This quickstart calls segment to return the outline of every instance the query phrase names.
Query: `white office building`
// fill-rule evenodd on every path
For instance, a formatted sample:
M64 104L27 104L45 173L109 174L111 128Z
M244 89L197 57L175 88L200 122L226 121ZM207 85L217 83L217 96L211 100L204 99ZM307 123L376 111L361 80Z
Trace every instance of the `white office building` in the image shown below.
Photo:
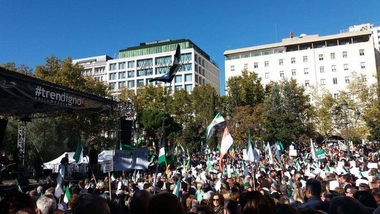
M263 45L224 51L225 61L225 81L234 76L239 76L244 69L256 72L262 79L262 84L267 84L271 81L279 81L285 78L289 79L292 78L297 80L297 83L306 86L307 92L310 86L327 89L335 98L339 98L339 91L344 91L352 76L352 72L363 75L367 82L370 84L377 82L376 73L377 66L379 65L379 44L378 31L376 28L376 36L373 32L373 28L355 30L351 29L338 34L324 36L303 34L297 37L290 36L277 43Z
M219 94L220 88L220 72L218 67L202 49L195 45L192 41L185 39L180 40L170 40L158 41L147 43L142 43L138 46L128 48L119 51L118 59L114 59L108 56L98 56L73 60L73 63L77 63L83 65L85 69L83 72L84 75L91 75L97 80L107 82L117 95L119 89L127 87L129 89L136 91L138 87L150 84L164 84L160 82L148 82L153 78L161 76L168 72L174 58L174 54L178 43L181 48L181 66L172 83L172 89L184 89L190 93L198 85L210 84ZM167 88L170 85L166 84Z

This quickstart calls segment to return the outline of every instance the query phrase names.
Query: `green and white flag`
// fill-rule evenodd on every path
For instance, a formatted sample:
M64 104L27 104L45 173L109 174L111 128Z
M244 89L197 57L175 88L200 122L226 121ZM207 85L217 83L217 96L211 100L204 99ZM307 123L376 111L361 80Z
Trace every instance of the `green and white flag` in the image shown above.
M318 160L323 159L327 158L326 157L325 154L325 150L321 149L323 150L320 150L316 151L316 153Z
M80 141L78 141L77 147L75 153L73 157L75 159L76 163L81 162L82 162L83 154L83 149L82 145Z
M166 157L165 148L163 147L161 147L159 151L158 164L165 163L166 163Z
M71 194L68 186L65 190L64 201L66 203L68 203L69 200L71 196Z
M325 172L330 172L331 171L329 166L326 164L325 167Z

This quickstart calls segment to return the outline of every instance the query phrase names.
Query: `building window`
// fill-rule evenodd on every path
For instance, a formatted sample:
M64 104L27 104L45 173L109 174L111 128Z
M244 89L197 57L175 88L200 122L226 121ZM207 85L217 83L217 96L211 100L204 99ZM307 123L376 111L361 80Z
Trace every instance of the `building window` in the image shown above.
M338 93L334 93L333 96L334 99L338 99L339 95L338 97Z
M308 68L304 68L304 74L307 75L309 74Z
M365 62L362 62L360 63L361 69L365 69L366 65L365 66Z
M364 53L364 49L359 49L359 54L360 56L364 56L365 54Z
M348 68L348 64L344 64L343 66L345 71L350 70Z
M350 79L349 76L346 76L345 78L345 82L346 84L350 83Z
M176 75L175 78L175 83L181 83L182 81L182 75Z
M105 73L104 72L105 68L103 67L98 67L100 68L95 68L95 74Z
M116 80L116 73L110 73L109 76L109 80Z
M332 72L336 72L336 65L332 65L331 68Z
M126 62L125 64L125 62L121 62L120 64L119 62L119 66L118 69L120 70L125 69Z
M247 70L248 68L248 64L244 64L244 69Z
M330 59L333 59L331 60L335 59L335 53L330 53Z
M343 51L342 53L342 57L345 58L347 58L347 51Z
M135 71L128 71L128 78L133 78L135 75Z
M113 63L109 65L109 70L111 71L112 70L116 70L116 63Z
M111 82L113 83L109 83L109 87L111 90L115 90L116 88L116 82Z
M185 77L185 82L191 82L192 80L192 74L186 74Z
M309 86L309 80L305 80L305 85L306 87Z
M280 71L280 77L284 77L284 71L282 71L284 70Z
M187 84L186 86L185 84L185 89L187 92L191 92L192 90L192 85L191 84Z
M308 62L308 56L303 56L303 62L306 63Z
M292 69L292 76L296 76L296 69Z
M137 87L139 87L144 86L144 80L142 79L138 79L137 82Z
M231 65L231 71L235 71L235 66L233 65ZM196 67L197 69L197 64Z
M134 68L134 61L128 61L128 68Z
M124 88L126 86L126 82L124 81L118 83L118 88L121 89L119 88Z
M319 61L323 61L323 54L319 54Z
M254 62L254 68L258 68L258 62Z
M337 79L338 78L333 78L333 83L334 85L338 84Z
M265 75L265 79L269 79L269 72L266 72Z
M324 66L320 66L319 71L320 69L320 73L324 73L325 69L324 70Z
M135 86L135 81L133 80L131 80L127 82L128 88L134 88Z
M283 65L283 59L279 59L279 65Z
M325 85L326 84L325 79L321 79L320 82L321 85Z
M182 89L182 85L177 85L176 87L175 85L175 90L181 90Z
M125 71L123 72L119 72L119 73L118 76L119 74L119 79L125 79L126 77L126 72Z
M296 61L295 57L292 57L291 60L291 64L295 64L296 62Z
M265 67L269 67L269 61L265 61L265 63L264 61Z

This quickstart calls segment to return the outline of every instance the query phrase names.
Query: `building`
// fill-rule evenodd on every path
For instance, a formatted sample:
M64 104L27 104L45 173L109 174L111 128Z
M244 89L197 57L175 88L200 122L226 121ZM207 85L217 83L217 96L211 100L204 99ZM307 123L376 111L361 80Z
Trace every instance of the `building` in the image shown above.
M285 78L288 79L292 78L297 80L297 83L305 86L307 92L311 85L317 87L318 91L322 93L319 89L323 88L328 90L335 98L339 98L339 91L344 91L352 76L352 72L363 75L369 85L377 82L376 73L377 66L379 65L379 49L374 48L379 46L378 29L375 36L372 29L363 29L357 30L351 29L338 34L323 36L302 34L298 37L293 37L291 32L289 38L285 38L281 42L232 50L228 50L224 52L225 60L225 81L234 76L239 76L244 69L256 72L262 79L263 85L267 84L271 81L279 81Z
M184 89L190 93L194 87L201 85L210 84L219 94L220 82L220 72L218 66L214 62L210 60L210 56L191 41L187 39L182 39L178 40L166 40L147 43L141 43L139 46L131 47L119 51L118 58L114 59L108 56L98 56L73 60L73 63L77 63L83 65L85 69L83 72L84 75L91 75L97 80L107 82L117 95L118 90L125 87L136 91L138 87L150 84L164 84L160 82L149 82L149 80L163 75L167 73L172 63L177 44L180 44L181 50L181 65L180 69L177 73L172 84L172 89Z

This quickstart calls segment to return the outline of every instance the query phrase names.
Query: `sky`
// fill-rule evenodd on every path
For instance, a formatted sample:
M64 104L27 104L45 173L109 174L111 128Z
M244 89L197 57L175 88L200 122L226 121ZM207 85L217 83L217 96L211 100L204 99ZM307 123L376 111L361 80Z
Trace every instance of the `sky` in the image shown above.
M380 1L376 0L359 1L355 0L254 0L178 0L174 1L166 0L55 0L0 0L0 64L7 62L14 62L17 66L24 64L35 70L35 66L45 64L45 58L54 55L63 60L68 57L75 59L102 55L117 56L119 50L138 45L142 42L171 39L189 39L208 54L219 65L221 78L220 93L224 95L224 51L233 49L279 42L284 38L288 37L291 30L295 37L303 33L325 35L336 34L350 26L368 23L380 26Z

